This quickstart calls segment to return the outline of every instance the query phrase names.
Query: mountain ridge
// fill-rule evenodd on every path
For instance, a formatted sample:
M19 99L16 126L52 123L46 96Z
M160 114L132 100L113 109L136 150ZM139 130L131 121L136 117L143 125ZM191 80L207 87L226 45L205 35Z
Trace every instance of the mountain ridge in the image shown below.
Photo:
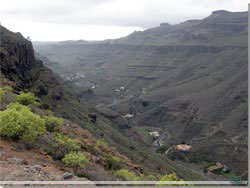
M73 44L69 46L51 46L35 47L41 54L61 64L65 69L73 74L79 73L84 74L84 78L71 81L81 87L91 89L96 97L96 105L99 110L108 110L118 111L121 115L132 114L135 116L129 121L129 126L141 129L145 127L154 127L171 136L171 140L163 140L166 150L173 145L183 142L192 143L194 152L186 155L190 161L201 163L205 160L224 163L236 173L242 174L246 172L247 152L247 103L248 99L247 94L248 85L247 76L247 49L248 25L247 12L230 12L222 10L213 12L210 16L201 20L189 21L174 25L165 24L148 30L136 32L126 37L115 40L109 40L102 43L81 45L74 48ZM237 141L233 138L239 136ZM228 151L232 155L227 155ZM233 160L238 160L236 164Z

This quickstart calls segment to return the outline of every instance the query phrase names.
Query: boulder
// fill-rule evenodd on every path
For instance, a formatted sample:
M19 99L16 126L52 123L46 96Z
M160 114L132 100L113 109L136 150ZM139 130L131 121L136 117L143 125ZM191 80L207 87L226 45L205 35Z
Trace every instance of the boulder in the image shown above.
M95 113L91 113L87 116L90 118L91 122L95 123L97 119L97 117Z
M68 172L65 172L62 177L64 178L62 179L66 179L65 180L73 178L73 174Z

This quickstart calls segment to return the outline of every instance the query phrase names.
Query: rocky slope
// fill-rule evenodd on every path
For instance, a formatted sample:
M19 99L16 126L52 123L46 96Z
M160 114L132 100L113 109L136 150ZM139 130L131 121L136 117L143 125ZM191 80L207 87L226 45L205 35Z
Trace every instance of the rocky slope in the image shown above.
M220 162L230 167L235 175L245 174L247 170L247 110L248 101L247 94L248 83L247 78L247 12L230 12L221 10L214 12L206 18L201 20L191 20L175 25L165 23L157 27L140 32L136 32L126 37L116 40L108 40L97 43L77 44L72 43L65 45L59 44L35 46L36 50L41 54L65 67L72 74L82 74L83 78L71 81L85 88L92 89L96 98L95 102L99 111L116 110L119 115L134 114L133 118L128 121L127 129L145 127L160 129L165 136L162 141L165 148L184 141L193 146L193 152L187 153L188 161L200 164L204 161ZM139 141L137 132L133 138Z

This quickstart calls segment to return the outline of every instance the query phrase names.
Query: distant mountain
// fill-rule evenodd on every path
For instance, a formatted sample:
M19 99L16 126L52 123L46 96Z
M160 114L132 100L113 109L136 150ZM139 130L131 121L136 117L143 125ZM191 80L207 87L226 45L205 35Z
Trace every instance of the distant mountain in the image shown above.
M219 11L214 11L211 15L204 19L200 20L190 20L179 24L173 25L167 23L163 23L158 27L150 29L143 31L135 32L128 36L113 42L120 44L147 45L157 45L155 46L168 45L182 46L185 45L199 45L214 46L229 45L236 46L241 45L247 46L247 41L243 40L246 34L247 30L247 24L248 12L232 12L221 10Z
M126 37L115 40L109 40L94 44L69 45L35 46L35 50L41 54L65 67L72 73L80 73L86 75L81 80L77 80L77 84L83 87L92 88L97 98L96 107L101 111L106 110L117 111L122 115L131 114L134 116L129 121L129 127L140 130L146 127L151 129L160 130L163 136L161 151L165 152L169 148L182 142L192 145L192 151L181 157L173 156L169 158L188 162L193 165L203 166L205 162L214 163L219 162L229 167L233 174L242 175L247 173L247 162L248 94L248 51L248 12L232 12L220 10L214 12L206 18L201 20L192 20L174 25L164 23L157 27L143 31L133 33ZM141 133L137 132L133 139L138 138Z

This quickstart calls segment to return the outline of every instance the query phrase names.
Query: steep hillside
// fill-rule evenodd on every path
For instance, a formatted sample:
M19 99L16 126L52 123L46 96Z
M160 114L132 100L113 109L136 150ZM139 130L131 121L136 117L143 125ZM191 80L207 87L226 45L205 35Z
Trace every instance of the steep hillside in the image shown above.
M1 118L5 118L5 123L0 125L5 127L5 131L1 136L2 143L1 146L1 167L5 170L2 180L21 179L24 172L28 180L57 180L65 178L61 174L69 171L80 177L85 177L91 180L116 180L122 178L117 175L116 171L123 168L135 174L134 178L138 179L143 178L147 181L147 175L154 175L156 179L167 173L175 172L180 177L189 180L195 180L209 179L209 177L200 174L200 171L190 172L188 168L183 169L183 167L163 157L162 155L155 153L153 148L147 146L140 137L134 137L137 132L126 128L130 123L118 113L111 111L96 111L86 100L86 93L87 91L72 85L55 74L48 68L43 65L42 61L34 59L34 51L31 42L22 37L21 33L14 33L1 26L1 49L0 53L1 63ZM37 130L29 123L22 124L29 127L27 130L24 126L24 131L19 132L15 129L9 129L9 125L8 114L14 111L20 117L20 113L38 118L39 124L32 124L37 126L43 122L50 121L45 119L50 115L62 118L64 123L60 123L60 127L56 130L46 127L46 131L38 131L41 127ZM71 150L78 152L80 155L84 155L88 162L86 166L83 170L70 166L68 160L64 159ZM33 92L38 99L36 103L25 106L27 102L19 105L17 98L30 97L30 93L24 94L21 92ZM30 135L22 135L29 133L29 129L33 136L40 135L39 140L33 140L27 143L23 138L29 138ZM10 173L9 169L17 169L14 174ZM80 161L86 163L85 159L80 157ZM75 157L74 153L68 157ZM25 158L30 158L30 160L25 160ZM52 169L51 173L48 171Z
M125 128L129 132L134 129L136 133L133 137L138 141L138 137L142 135L141 129L148 128L159 131L163 137L160 146L161 151L165 151L174 145L184 142L192 146L192 150L181 160L201 165L206 161L214 163L219 162L228 166L234 174L242 175L247 173L247 129L248 115L247 48L247 12L230 12L221 10L214 12L206 18L201 20L191 20L176 25L162 24L158 27L135 33L117 40L108 40L97 43L77 44L72 43L67 45L57 44L35 46L36 50L41 54L65 67L71 74L80 74L85 76L76 80L71 78L70 81L87 89L92 89L95 96L96 108L101 112L109 110L118 112L119 115L131 115Z
M1 63L0 111L0 134L1 138L0 149L0 156L1 180L65 180L69 179L76 180L117 180L116 171L122 169L128 170L140 177L144 171L138 166L133 164L129 158L121 154L113 147L109 147L102 138L98 139L98 135L92 134L81 126L93 126L95 123L92 118L88 115L89 110L87 105L77 101L74 92L69 92L61 83L61 79L50 70L43 66L42 62L35 59L33 48L31 42L22 37L21 33L13 33L2 27L1 28L1 47L0 51ZM80 122L77 115L71 111L77 109L76 103L80 105L81 111L82 124L80 125L67 119L76 119ZM30 93L24 93L28 91L33 91L40 99L36 98ZM56 115L65 118L63 119L55 117Z

